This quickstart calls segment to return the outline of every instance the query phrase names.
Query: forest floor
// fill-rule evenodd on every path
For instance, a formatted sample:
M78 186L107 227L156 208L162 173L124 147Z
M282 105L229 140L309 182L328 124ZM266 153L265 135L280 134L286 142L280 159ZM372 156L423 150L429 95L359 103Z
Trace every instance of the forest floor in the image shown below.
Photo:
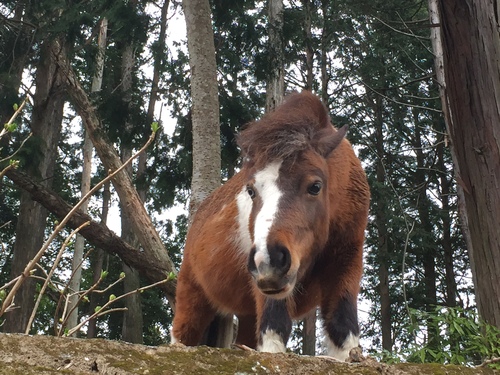
M500 375L500 371L483 368L471 368L433 364L408 364L388 365L379 363L371 358L365 358L357 353L356 363L339 363L330 358L302 356L291 354L270 354L238 349L219 349L204 347L189 348L179 345L165 345L157 347L151 347L101 339L87 339L59 338L47 336L31 336L8 334L0 334L0 374L81 374L111 374L115 375L136 374L205 374L235 374L239 375L252 374L333 374L375 374L394 375L417 374L447 374L451 375L492 374Z

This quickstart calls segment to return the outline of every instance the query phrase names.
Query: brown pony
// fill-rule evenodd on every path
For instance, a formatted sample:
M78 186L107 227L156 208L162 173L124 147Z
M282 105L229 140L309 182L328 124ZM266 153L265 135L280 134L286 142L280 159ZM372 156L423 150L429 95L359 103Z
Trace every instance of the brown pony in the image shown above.
M204 332L216 314L235 314L240 321L236 342L267 352L284 352L291 329L291 319L299 319L319 305L327 334L328 354L340 360L347 360L351 348L358 346L359 334L357 315L357 298L362 270L362 252L369 205L369 189L365 174L349 142L345 139L346 127L337 130L331 125L327 111L318 98L309 92L291 95L276 111L249 125L239 136L238 143L242 151L243 163L242 170L207 198L199 208L188 233L183 262L178 277L176 314L173 323L173 341L189 345L198 345Z

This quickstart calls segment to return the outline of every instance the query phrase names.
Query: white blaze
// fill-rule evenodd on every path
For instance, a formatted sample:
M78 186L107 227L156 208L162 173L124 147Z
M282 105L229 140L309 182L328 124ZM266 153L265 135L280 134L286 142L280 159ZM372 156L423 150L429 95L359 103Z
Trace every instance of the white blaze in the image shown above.
M255 181L254 185L256 192L261 198L262 202L262 206L255 220L254 233L254 243L256 247L255 262L257 268L262 261L269 262L269 253L267 247L267 238L271 227L277 214L278 206L282 193L279 189L277 183L281 161L277 161L270 164L260 171L255 174Z
M237 197L238 217L239 231L237 240L239 249L243 252L248 254L251 250L252 244L251 238L249 230L249 220L252 208L252 200L249 195L247 191L247 187L243 186L242 190L238 193Z

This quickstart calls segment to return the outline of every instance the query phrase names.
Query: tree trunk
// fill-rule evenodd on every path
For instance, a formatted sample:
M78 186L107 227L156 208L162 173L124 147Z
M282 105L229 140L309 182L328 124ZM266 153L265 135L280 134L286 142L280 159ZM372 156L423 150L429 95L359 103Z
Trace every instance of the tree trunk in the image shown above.
M312 33L311 16L312 11L311 9L313 5L310 0L302 0L302 4L304 13L304 22L303 20L305 43L305 50L306 56L305 65L306 75L305 90L313 90L313 64L314 52L312 46ZM315 355L316 347L316 310L309 313L303 320L302 343L302 354L307 355Z
M313 5L310 0L302 0L304 15L304 29L305 45L306 59L305 63L306 73L306 81L305 90L312 90L314 76L313 71L313 64L314 52L312 44L312 33L311 16L312 10L311 8Z
M138 344L143 344L143 324L142 301L140 293L133 293L125 298L124 304L127 309L123 314L122 337L122 341ZM123 272L126 274L123 284L124 290L125 293L136 290L140 287L140 276L138 271L124 263L122 263Z
M380 305L382 340L382 348L388 352L392 352L392 345L391 304L389 284L389 236L387 226L387 218L385 205L383 204L384 200L381 196L385 195L386 179L386 173L384 167L384 158L385 152L384 147L384 143L382 107L382 100L381 96L377 96L374 105L376 130L376 148L377 152L376 165L376 178L379 189L373 191L374 197L372 201L374 202L375 223L378 234L378 263L379 267L378 271L379 283ZM380 195L378 199L375 198L376 194Z
M328 14L328 8L329 0L321 0L321 6L323 18L323 25L321 33L321 59L320 63L321 67L321 97L323 102L325 106L329 107L329 103L328 88L329 79L327 66L328 62L329 42L329 33L328 29L329 25Z
M189 61L191 72L192 117L193 129L193 171L191 191L190 212L191 217L203 200L215 189L220 186L221 180L220 174L221 166L219 110L216 61L215 56L215 49L210 14L210 6L208 0L183 0L183 6L185 14L188 40Z
M283 102L284 96L284 56L283 33L283 0L269 0L268 5L268 74L266 89L266 105L265 109L268 113L273 110Z
M106 49L108 21L105 16L101 21L99 26L98 45L98 52L96 58L96 69L92 81L91 92L94 93L101 91L104 69L104 61ZM104 257L104 253L102 249L96 248L93 256L91 259L91 266L93 278L92 286L97 283L103 270ZM109 183L105 183L103 190L103 195L101 211L101 223L106 224L111 196ZM97 319L95 318L89 321L87 331L87 337L90 338L96 337L97 323ZM99 304L98 299L99 298L98 294L93 293L90 297L90 304L89 311L94 311ZM84 130L86 138L89 134ZM90 136L88 141L91 143Z
M193 126L193 170L190 206L190 216L191 220L202 201L214 190L221 185L221 161L219 111L216 58L209 0L182 0L185 15L188 41L189 62L191 70L192 120ZM233 316L217 317L214 324L217 329L217 337L207 338L212 344L222 347L227 347L231 344L233 337Z
M40 55L35 82L36 86L32 115L31 128L33 134L39 145L39 154L32 161L27 168L32 176L41 181L42 186L51 186L61 128L65 98L62 88L62 78L54 60L54 53L58 53L63 44L48 40L41 44ZM44 234L46 226L47 210L41 205L32 199L29 194L22 192L18 222L16 229L16 239L11 274L12 279L20 275L28 263L35 255L43 244ZM21 285L14 302L18 308L7 314L3 332L25 332L34 305L35 291L35 279L29 278Z
M15 6L14 16L10 19L17 24L17 32L9 32L3 35L3 44L12 51L7 56L3 54L3 59L0 63L0 69L4 75L2 75L2 82L0 85L0 124L5 124L12 114L13 104L18 101L19 93L19 89L22 79L22 75L28 56L31 51L31 40L30 36L31 26L25 26L24 22L29 21L26 16L26 6L25 2L17 2ZM0 152L2 147L2 143L7 141L7 136L3 139L0 139Z
M440 172L440 180L439 178L440 189L441 213L443 229L443 235L441 241L443 252L445 271L446 303L447 306L452 307L456 306L458 294L454 268L454 253L451 238L451 230L452 220L450 212L450 188L451 182L446 175L450 174L445 165L444 156L444 136L439 139L437 147L437 167Z
M496 1L483 1L465 0L458 2L450 0L441 0L441 26L443 38L444 68L447 95L452 119L447 125L455 156L457 181L463 189L468 222L462 224L468 225L470 237L468 247L479 315L488 323L500 327L500 225L500 190L498 186L500 179L500 74L498 63L500 56L500 36L498 32L498 9Z
M128 116L131 112L133 83L133 72L135 61L134 51L135 45L132 39L125 43L122 53L121 78L121 87L123 107L126 111L125 122L122 127L123 130L120 145L122 162L123 163L131 157L133 153L132 147L129 143L133 137L133 125L130 121ZM126 309L123 314L122 335L122 339L127 342L136 343L143 343L143 325L141 296L137 292L125 297L123 302ZM130 222L130 217L125 213L124 206L128 202L121 202L120 206L121 212L121 237L128 243L134 247L138 247L139 242ZM136 270L135 270L123 262L122 266L126 276L123 284L125 294L140 288L140 279ZM131 181L133 178L133 169L131 163L125 169ZM129 3L129 7L136 7L135 0ZM137 191L140 200L144 203L144 200Z
M143 344L143 325L142 306L141 295L138 293L134 293L124 298L124 305L126 309L123 314L122 335L122 340L127 342ZM124 294L140 288L140 279L138 271L124 262L121 264L126 276L123 282ZM127 215L121 214L121 236L124 241L138 249L139 242L133 231ZM122 150L124 159L128 159L132 153L130 149L122 146ZM128 172L132 174L132 168L129 164ZM124 206L121 203L120 207Z
M70 293L77 293L80 289L82 270L82 263L83 259L85 242L84 237L78 234L75 241L74 251L72 263L72 275L68 286ZM84 131L83 156L83 166L81 182L81 197L84 197L90 190L92 159L93 148L92 143L87 133ZM68 318L65 326L70 329L74 327L78 324L78 306L79 294L74 294L69 297L68 309L69 313ZM87 213L88 209L88 200L80 208L83 213ZM76 333L72 336L76 336Z
M107 19L104 17L99 26L98 43L98 51L96 57L96 66L95 73L92 80L91 92L95 93L101 90L104 67L104 62L107 34ZM82 266L85 242L84 237L78 234L75 241L74 253L72 263L72 277L69 284L69 289L71 293L79 291L81 282ZM93 146L88 132L84 130L83 157L83 166L81 182L81 199L90 191L91 177ZM78 324L78 304L79 296L75 294L69 298L68 310L69 314L66 325L70 329L74 327ZM82 213L87 213L88 207L88 200L81 207ZM99 270L99 276L101 271Z
M302 355L309 355L314 356L316 353L316 332L317 310L315 309L309 313L303 320L303 329L302 336L303 342Z
M101 273L104 269L104 252L101 248L97 247L91 261L91 265L93 278L92 285L95 285L99 280ZM110 182L104 183L103 192L101 214L101 224L106 225L111 197L110 186ZM94 318L89 321L87 331L87 338L95 338L97 334L97 318ZM96 293L92 293L90 296L89 311L95 311L95 308L100 305L99 299L100 295Z
M167 24L168 18L167 20L168 11L170 0L165 0L162 9L160 23L160 31L157 43L157 49L154 53L154 62L153 75L151 89L148 106L147 115L147 123L148 125L153 122L154 118L154 114L156 103L158 99L158 87L161 71L163 65L165 46Z
M423 236L419 251L419 257L423 265L424 275L425 296L424 297L426 311L432 313L437 303L436 274L436 267L435 263L436 251L434 242L432 237L433 229L433 225L429 215L431 209L431 205L427 193L427 181L425 159L421 138L421 130L418 124L419 113L417 109L413 109L415 129L414 134L414 148L416 153L417 167L415 174L415 178L416 186L420 188L417 204L417 210L423 230L429 237ZM437 346L436 338L438 334L438 327L433 319L427 320L427 329L428 343L429 347L433 348Z

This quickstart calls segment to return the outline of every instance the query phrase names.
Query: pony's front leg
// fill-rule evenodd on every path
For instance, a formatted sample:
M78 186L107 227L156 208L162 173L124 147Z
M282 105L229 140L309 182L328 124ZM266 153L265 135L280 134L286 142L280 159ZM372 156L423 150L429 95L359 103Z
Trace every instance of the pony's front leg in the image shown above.
M172 332L172 343L181 343L188 346L194 346L199 344L206 329L217 313L206 297L201 287L190 277L185 277L179 277L176 292L176 311L174 316ZM181 268L180 274L186 271Z
M322 311L324 321L324 325L327 335L326 342L328 350L328 355L342 361L346 361L349 357L350 350L359 346L359 328L357 314L357 296L347 293L343 296L340 296L335 303L330 303L323 306Z
M286 344L290 335L292 327L292 323L285 300L276 300L264 297L265 296L258 296L261 298L257 298L258 328L258 343L257 350L263 352L277 353L286 351Z

